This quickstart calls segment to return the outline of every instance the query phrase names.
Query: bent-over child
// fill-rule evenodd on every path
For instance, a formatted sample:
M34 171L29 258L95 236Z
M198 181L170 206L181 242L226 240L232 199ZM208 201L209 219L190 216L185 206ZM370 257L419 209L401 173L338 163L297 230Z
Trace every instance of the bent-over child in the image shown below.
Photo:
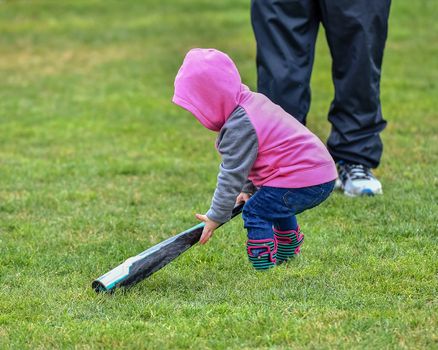
M335 164L323 143L316 136L289 114L262 94L253 92L241 82L240 75L234 63L226 54L214 49L193 49L187 54L175 80L174 103L191 112L204 127L218 133L216 146L222 158L216 186L210 209L205 215L196 214L197 218L206 223L199 243L205 244L219 225L230 219L235 202L245 202L243 210L243 222L248 234L247 251L249 259L255 268L259 270L266 269L286 261L299 253L304 237L297 222L296 215L321 203L329 196L333 189L337 175Z

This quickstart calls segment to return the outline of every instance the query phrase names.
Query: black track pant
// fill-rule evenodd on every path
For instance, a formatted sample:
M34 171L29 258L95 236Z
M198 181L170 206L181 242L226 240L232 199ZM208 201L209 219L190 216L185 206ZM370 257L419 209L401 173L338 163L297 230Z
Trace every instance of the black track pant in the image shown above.
M323 24L332 58L332 74L335 90L335 95L330 108L328 118L333 126L327 144L330 152L335 160L343 160L361 164L371 167L377 167L380 161L383 147L379 134L386 127L386 122L382 117L380 101L380 82L382 59L387 33L390 0L252 0L251 13L252 23L257 43L258 91L266 95L305 125L311 94L309 85L314 58L315 43L320 22Z

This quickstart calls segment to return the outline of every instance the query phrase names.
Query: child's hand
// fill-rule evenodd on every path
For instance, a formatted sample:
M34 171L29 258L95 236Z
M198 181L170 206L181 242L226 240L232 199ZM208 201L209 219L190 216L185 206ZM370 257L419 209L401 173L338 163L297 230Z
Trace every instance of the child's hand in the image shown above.
M206 222L199 242L201 244L205 244L210 238L213 234L215 229L220 225L214 221L210 220L206 215L199 214L195 214L196 218L200 221Z
M249 200L251 195L249 193L241 192L236 199L236 204L243 203L241 202L245 203Z

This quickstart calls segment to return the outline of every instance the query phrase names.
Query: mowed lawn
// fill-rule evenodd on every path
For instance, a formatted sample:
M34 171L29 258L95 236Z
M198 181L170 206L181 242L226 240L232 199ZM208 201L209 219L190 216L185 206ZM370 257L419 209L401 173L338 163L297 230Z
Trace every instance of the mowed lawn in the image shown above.
M95 295L90 282L129 257L195 224L194 213L207 211L215 184L219 158L214 148L215 135L201 127L191 115L172 104L173 80L186 51L193 47L214 47L227 52L236 62L246 83L256 89L255 46L249 18L249 0L194 1L46 1L0 1L0 349L40 348L249 349L438 348L438 38L438 2L430 0L396 0L392 5L389 36L384 61L382 88L383 112L389 123L383 135L385 149L381 167L376 171L384 186L383 197L350 199L337 192L321 206L298 216L306 238L302 255L287 265L265 273L254 273L246 258L245 235L240 217L220 229L206 247L196 246L168 266L132 289L109 295ZM308 126L325 141L330 128L326 116L333 91L330 75L330 56L321 30L313 78L313 102Z

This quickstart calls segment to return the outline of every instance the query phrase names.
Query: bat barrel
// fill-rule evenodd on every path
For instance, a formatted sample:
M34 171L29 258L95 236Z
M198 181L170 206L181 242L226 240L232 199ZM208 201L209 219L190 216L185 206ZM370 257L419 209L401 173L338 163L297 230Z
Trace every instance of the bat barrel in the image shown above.
M121 264L92 282L92 288L97 292L110 292L119 287L134 285L163 267L173 260L192 246L199 241L201 235L205 224L201 223L193 227L152 247L141 253L133 257L131 257ZM242 204L235 207L232 214L232 218L242 212Z
M173 260L197 242L198 242L205 223L201 223L188 230L183 232L160 243L133 257L131 257L121 264L98 278L92 282L92 288L97 292L109 292L121 286L129 286L134 284L149 276Z
M135 261L140 259L141 254L137 255L128 259L123 263L113 269L105 274L101 276L92 282L92 288L97 292L108 292L116 288L118 284L122 283L125 280L131 275L130 270L132 265Z

